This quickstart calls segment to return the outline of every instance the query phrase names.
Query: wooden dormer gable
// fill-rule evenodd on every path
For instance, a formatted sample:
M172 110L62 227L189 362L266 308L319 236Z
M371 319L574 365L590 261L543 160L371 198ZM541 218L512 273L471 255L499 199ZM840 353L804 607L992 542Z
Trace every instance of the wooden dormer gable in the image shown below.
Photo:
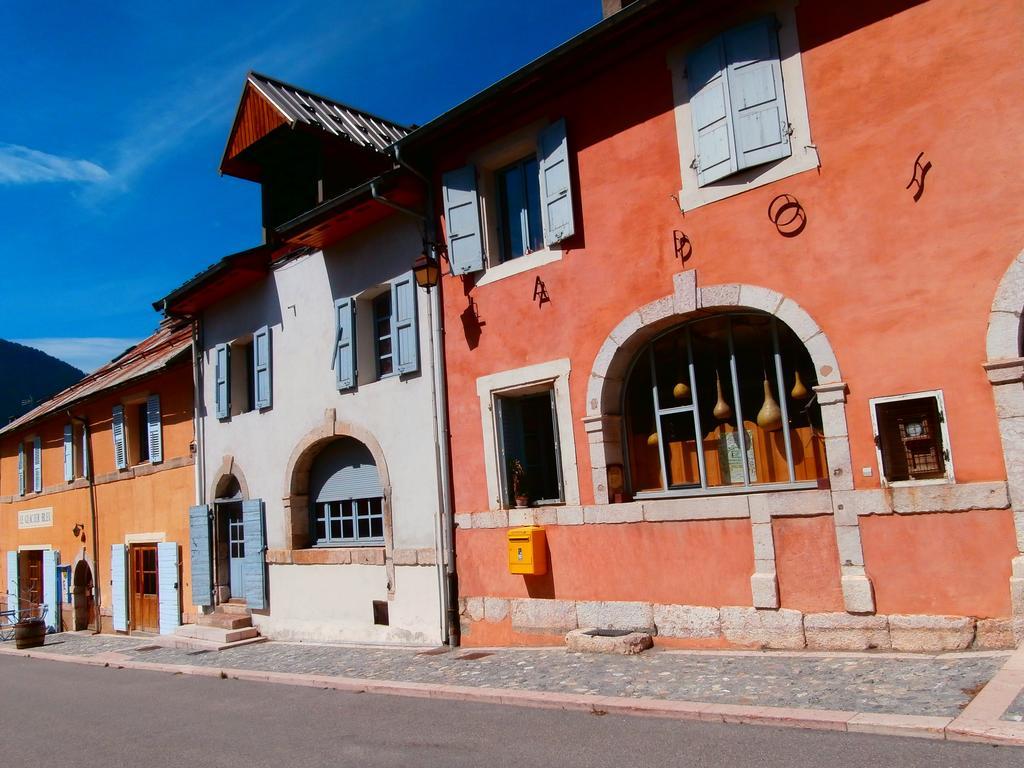
M311 140L325 147L331 154L348 156L356 167L374 163L374 157L383 160L387 147L410 132L409 128L255 72L250 72L246 81L220 166L222 173L262 183L266 164L275 162L282 153L288 153L293 143L284 127L305 135L294 142L308 146ZM276 140L266 140L274 134Z

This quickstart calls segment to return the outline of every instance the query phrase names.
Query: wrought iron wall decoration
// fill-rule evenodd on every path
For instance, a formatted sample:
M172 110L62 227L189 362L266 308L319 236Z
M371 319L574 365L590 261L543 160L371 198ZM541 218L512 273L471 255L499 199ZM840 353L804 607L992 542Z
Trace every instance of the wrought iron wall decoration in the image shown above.
M930 170L933 164L929 161L921 162L926 152L921 151L915 160L913 168L913 174L911 179L906 186L907 191L916 184L917 188L912 196L915 203L923 196L926 175Z
M550 300L549 296L546 290L546 286L539 276L536 276L533 298L534 301L538 301L539 306L549 302Z
M806 225L807 220L806 213L799 201L790 194L780 194L771 201L768 207L768 217L780 234L786 237L794 237L800 234Z
M688 236L683 232L678 230L673 230L673 239L675 256L679 259L682 264L688 261L692 254L692 243Z

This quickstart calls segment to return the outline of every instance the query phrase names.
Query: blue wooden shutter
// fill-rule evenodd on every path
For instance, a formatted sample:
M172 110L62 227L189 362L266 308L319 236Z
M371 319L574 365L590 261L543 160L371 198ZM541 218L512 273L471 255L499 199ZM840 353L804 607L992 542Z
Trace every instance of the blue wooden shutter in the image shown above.
M526 461L525 452L521 403L516 398L495 397L495 409L499 441L498 450L502 486L499 501L503 501L509 507L514 506L515 502L512 491L511 474L511 461L517 459L525 465Z
M396 371L401 374L409 373L418 370L418 356L417 285L411 271L392 282L391 288L391 334Z
M484 266L484 250L478 198L475 166L469 165L446 173L442 176L445 223L448 247L448 255L452 273L458 275L482 270Z
M788 119L784 95L775 16L769 16L724 34L724 46L727 65L728 90L730 99L734 131L737 168L741 169L787 157L791 154Z
M210 508L205 505L189 507L190 533L190 553L192 596L192 604L199 606L212 606L212 594L213 590L212 573L211 523Z
M269 326L264 326L254 333L254 376L255 408L260 409L269 408L272 404L272 389L271 334Z
M702 186L735 172L737 167L733 142L732 111L730 106L729 85L726 75L726 63L723 38L719 37L691 53L687 59L686 68L691 116L695 146L698 186Z
M41 445L41 438L36 436L33 440L33 490L37 493L42 492Z
M52 550L43 550L42 581L42 600L46 608L46 615L45 620L47 627L55 632L61 632L60 593L57 568L60 562L59 552Z
M216 418L225 420L230 414L230 350L228 344L217 344L214 350L215 401Z
M74 449L73 428L73 424L66 424L64 430L64 440L63 444L64 452L64 478L66 482L70 482L74 480Z
M355 326L355 301L350 298L335 300L334 309L336 332L336 341L334 355L334 364L337 388L343 390L354 387L357 379Z
M19 584L18 555L17 551L9 551L7 554L7 609L14 611L14 617L16 621L19 614Z
M112 424L112 432L114 447L115 464L117 469L124 469L128 466L125 436L124 409L121 405L113 407Z
M158 588L158 605L160 634L172 634L180 624L179 567L179 549L176 542L163 542L157 544Z
M262 500L254 499L242 501L244 545L243 579L245 596L248 607L255 610L266 610L266 550Z
M127 596L128 592L127 563L128 547L122 544L113 544L111 550L111 593L113 620L113 627L115 631L128 631L128 619Z
M538 143L538 158L544 239L545 245L550 246L569 238L575 233L570 169L565 120L561 119L541 131Z
M24 444L23 442L18 445L18 471L19 493L20 496L25 496L27 486L26 479L26 461Z
M155 394L148 397L147 402L147 434L149 454L149 459L152 464L161 463L163 459L162 452L162 430L160 400L160 396Z

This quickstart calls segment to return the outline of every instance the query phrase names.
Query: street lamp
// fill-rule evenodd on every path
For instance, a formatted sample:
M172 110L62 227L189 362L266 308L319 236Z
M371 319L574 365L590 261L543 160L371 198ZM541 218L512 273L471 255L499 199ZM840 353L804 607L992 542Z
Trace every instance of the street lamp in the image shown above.
M438 283L440 275L440 265L438 259L428 253L429 246L427 246L413 264L413 271L417 284L429 292L431 288L435 287Z

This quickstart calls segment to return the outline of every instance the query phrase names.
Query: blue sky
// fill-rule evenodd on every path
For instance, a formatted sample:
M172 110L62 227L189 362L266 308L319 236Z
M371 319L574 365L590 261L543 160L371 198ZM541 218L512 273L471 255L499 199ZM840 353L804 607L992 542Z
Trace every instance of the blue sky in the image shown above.
M254 69L400 122L421 124L600 20L600 0L391 0L387 2L193 2L62 2L0 4L0 28L6 30L0 52L4 107L0 130L0 336L43 349L88 371L152 332L159 320L150 303L224 255L260 243L258 185L218 175L217 169L247 70Z

